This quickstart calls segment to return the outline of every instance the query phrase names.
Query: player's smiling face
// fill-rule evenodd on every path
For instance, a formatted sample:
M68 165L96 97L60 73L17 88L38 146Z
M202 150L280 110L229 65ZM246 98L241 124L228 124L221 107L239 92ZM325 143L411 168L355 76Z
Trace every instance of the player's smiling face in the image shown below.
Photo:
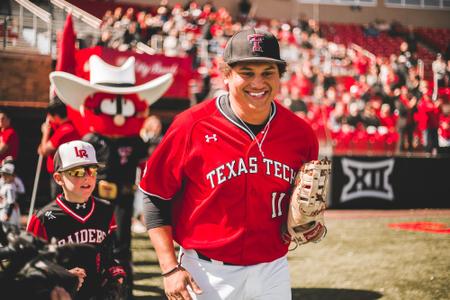
M271 103L279 91L280 87L280 76L278 68L275 63L239 63L232 67L231 71L226 77L228 84L232 106L236 113L246 122L254 124L259 124L265 121L270 113Z

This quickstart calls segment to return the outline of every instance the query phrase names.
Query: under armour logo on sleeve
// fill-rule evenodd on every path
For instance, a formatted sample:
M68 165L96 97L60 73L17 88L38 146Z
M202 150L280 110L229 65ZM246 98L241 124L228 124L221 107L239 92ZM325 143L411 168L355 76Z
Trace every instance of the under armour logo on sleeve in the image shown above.
M247 38L252 44L252 52L263 52L263 48L262 48L260 43L263 41L264 37L264 35L262 34L250 34L252 35L248 35Z

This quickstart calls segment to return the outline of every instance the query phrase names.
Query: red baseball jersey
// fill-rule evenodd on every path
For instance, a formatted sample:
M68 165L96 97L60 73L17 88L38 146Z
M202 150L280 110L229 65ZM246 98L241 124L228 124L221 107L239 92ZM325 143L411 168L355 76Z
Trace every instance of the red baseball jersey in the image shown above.
M81 139L81 137L71 121L67 121L62 124L58 127L56 129L49 141L50 141L56 150L61 144L75 140ZM51 175L54 171L54 152L47 157L47 170Z
M246 127L229 116L219 104L219 98L199 104L177 116L161 142L147 162L140 185L141 190L147 194L166 200L173 200L172 211L173 236L176 242L186 249L194 249L213 259L239 265L249 265L272 261L286 254L289 246L282 242L280 233L281 225L285 221L290 192L297 171L303 163L318 158L318 141L310 126L300 118L274 101L269 121L263 130L256 136Z
M19 138L16 132L13 128L9 127L0 132L0 143L3 143L8 145L8 150L4 153L0 155L0 163L8 156L12 156L14 160L17 160L19 148Z

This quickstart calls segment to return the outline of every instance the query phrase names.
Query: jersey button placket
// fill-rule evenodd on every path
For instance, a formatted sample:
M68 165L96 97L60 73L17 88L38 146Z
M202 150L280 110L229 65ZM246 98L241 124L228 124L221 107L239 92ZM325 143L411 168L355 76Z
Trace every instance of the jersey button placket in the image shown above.
M243 237L242 249L241 254L241 260L246 261L247 254L246 251L248 249L247 245L247 239L248 229L251 228L255 220L249 216L249 211L250 213L253 205L252 201L252 197L257 192L252 184L253 180L249 180L249 176L254 176L261 172L259 163L262 158L262 154L260 153L259 148L257 142L253 139L249 145L246 152L245 157L245 161L249 162L252 157L256 158L257 169L255 174L250 173L250 170L245 176L245 188L246 186L245 195L245 229Z

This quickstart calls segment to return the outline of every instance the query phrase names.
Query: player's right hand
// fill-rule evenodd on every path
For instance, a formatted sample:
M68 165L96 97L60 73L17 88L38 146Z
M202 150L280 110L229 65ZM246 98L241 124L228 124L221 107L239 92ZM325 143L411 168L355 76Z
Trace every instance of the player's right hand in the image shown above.
M77 290L79 290L82 286L84 282L85 277L87 276L85 270L83 268L75 267L75 268L68 270L72 274L77 276L79 281L78 284Z
M51 121L47 120L45 122L41 124L41 130L42 134L48 134L51 130L50 122Z
M176 272L170 275L171 276L164 277L164 281L165 293L169 300L192 300L187 288L189 285L195 294L200 294L203 292L193 278L190 273L183 268L183 269Z

